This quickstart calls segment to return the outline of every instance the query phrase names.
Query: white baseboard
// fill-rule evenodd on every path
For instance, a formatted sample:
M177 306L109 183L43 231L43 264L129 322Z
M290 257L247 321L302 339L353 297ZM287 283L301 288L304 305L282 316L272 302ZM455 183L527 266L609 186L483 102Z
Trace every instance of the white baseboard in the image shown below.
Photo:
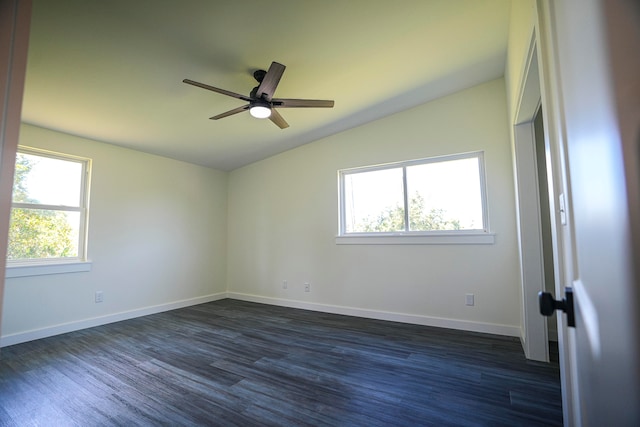
M0 337L0 347L4 347L75 331L157 313L228 298L251 302L336 314L413 324L501 335L506 336L521 337L520 327L513 326L435 317L364 309L344 306L315 303L230 292L222 292L220 293L122 312L53 326L4 336Z
M227 297L233 299L266 304L337 314L420 325L493 334L506 336L521 337L520 327L514 326L434 317L408 314L364 309L352 307L314 303L292 300L268 297L242 293L228 292Z
M12 334L0 337L0 347L4 347L43 338L75 331L83 329L148 315L190 306L209 302L227 298L227 292L212 294L200 297L193 298L122 312L57 325L49 327Z

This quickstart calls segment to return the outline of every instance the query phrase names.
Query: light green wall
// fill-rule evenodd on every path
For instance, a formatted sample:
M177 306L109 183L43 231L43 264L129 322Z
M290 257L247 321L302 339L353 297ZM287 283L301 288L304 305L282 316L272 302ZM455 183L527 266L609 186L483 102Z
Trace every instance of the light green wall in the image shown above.
M122 313L151 309L226 292L227 173L56 132L28 125L22 125L19 144L91 158L93 162L88 243L88 255L93 264L90 272L6 279L2 327L2 337L65 325L82 324L87 320ZM98 290L104 291L104 303L95 304L93 293Z
M443 318L455 327L458 323L503 326L519 329L520 313L518 260L515 223L513 175L507 118L505 83L502 78L289 151L231 172L229 177L228 286L230 294L282 304L333 310L346 307L373 313L392 313L422 317L425 324ZM338 169L471 151L484 150L487 174L490 229L497 234L494 245L377 245L368 246L336 245L338 201L337 174ZM475 307L465 307L465 293L475 293ZM305 280L311 283L312 291L307 293L302 290ZM282 280L288 280L288 289L282 289Z

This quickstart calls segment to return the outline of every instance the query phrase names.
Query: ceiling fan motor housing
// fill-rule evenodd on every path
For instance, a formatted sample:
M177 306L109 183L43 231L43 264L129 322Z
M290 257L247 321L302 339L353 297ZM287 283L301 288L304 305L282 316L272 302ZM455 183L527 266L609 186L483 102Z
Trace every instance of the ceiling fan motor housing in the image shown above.
M253 74L254 78L260 83L262 82L267 72L264 70L258 69L260 70L256 70Z

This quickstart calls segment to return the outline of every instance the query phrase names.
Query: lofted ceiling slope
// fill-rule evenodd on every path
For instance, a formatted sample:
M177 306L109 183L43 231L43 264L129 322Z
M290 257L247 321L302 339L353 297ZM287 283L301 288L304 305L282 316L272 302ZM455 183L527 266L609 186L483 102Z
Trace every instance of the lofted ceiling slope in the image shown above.
M34 0L22 121L50 129L228 171L284 151L503 75L507 48L510 0L274 0L270 1L244 0ZM251 74L257 69L267 69L273 60L287 66L275 95L280 98L334 99L334 109L287 109L279 110L291 126L283 131L268 120L257 120L245 112L216 121L207 118L242 105L243 101L184 84L186 78L247 95L256 84Z

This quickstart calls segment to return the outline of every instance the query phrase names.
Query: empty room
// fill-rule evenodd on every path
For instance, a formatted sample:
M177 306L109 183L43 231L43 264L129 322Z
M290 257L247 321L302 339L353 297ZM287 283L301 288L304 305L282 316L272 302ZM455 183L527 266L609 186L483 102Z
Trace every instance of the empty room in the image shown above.
M640 387L637 292L633 262L632 216L636 207L631 179L638 165L627 159L635 116L616 113L637 107L627 87L638 88L632 58L637 8L624 0L557 3L549 0L254 1L1 0L0 24L2 67L0 230L6 272L0 288L0 426L186 425L255 426L503 426L600 425L617 413L617 425L635 425Z

